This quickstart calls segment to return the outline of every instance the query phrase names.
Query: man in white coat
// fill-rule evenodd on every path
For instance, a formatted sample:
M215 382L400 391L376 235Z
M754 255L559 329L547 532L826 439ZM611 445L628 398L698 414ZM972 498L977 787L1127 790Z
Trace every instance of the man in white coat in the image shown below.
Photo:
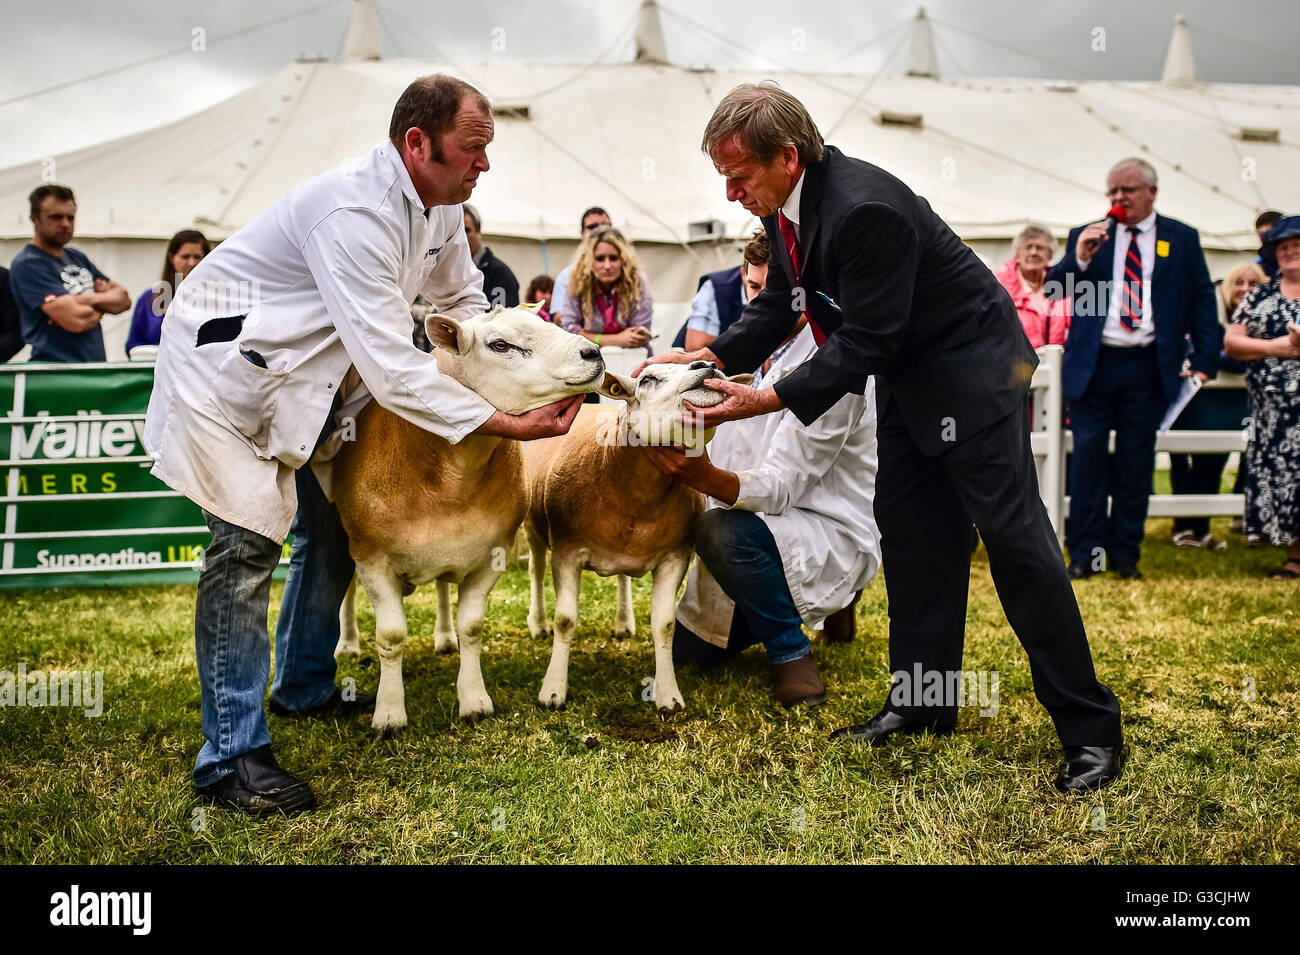
M804 425L789 411L731 422L717 430L706 454L689 457L676 448L655 447L648 449L668 474L710 496L710 505L695 526L697 555L677 610L674 661L720 662L756 643L763 642L772 665L775 697L784 706L820 704L825 698L825 688L801 624L816 630L826 618L847 607L880 568L879 532L872 511L877 462L873 379L868 379L864 395L848 393L812 425ZM801 330L778 349L760 373L754 387L769 386L800 366L817 349L811 330L801 322Z
M271 578L292 522L295 542L277 630L273 708L294 713L334 713L372 700L345 699L333 683L338 610L353 572L345 533L307 463L334 426L345 378L352 372L381 406L454 443L472 432L527 439L565 433L582 400L580 396L517 417L505 415L440 370L412 341L411 303L421 293L444 313L463 320L487 309L481 276L468 251L461 206L484 171L494 130L490 105L478 91L451 76L434 75L413 81L395 105L387 142L347 164L300 184L208 255L182 284L166 315L144 438L156 476L200 505L213 538L204 554L198 589L195 629L205 742L196 760L193 777L199 795L258 814L309 809L316 801L307 783L280 768L271 750L264 701L270 666L267 618Z

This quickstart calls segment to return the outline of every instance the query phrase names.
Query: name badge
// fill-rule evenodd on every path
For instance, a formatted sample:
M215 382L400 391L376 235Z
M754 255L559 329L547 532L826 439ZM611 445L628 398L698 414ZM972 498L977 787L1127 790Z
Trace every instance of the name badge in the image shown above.
M1170 243L1166 240L1157 240L1156 247L1156 255L1163 258L1168 257L1170 252Z

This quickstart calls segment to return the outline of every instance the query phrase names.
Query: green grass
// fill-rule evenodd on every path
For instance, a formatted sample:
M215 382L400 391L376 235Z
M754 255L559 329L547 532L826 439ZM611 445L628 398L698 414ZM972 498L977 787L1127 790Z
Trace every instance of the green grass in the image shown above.
M1166 521L1151 521L1142 566L1147 580L1130 584L1108 575L1075 584L1100 676L1121 699L1131 758L1122 783L1099 794L1063 797L1050 786L1060 752L1049 718L1032 695L1027 661L999 609L982 547L972 568L965 668L1000 671L1000 710L992 719L964 709L955 737L912 739L878 750L826 741L830 730L874 714L888 687L884 580L875 580L859 602L857 642L814 651L829 684L826 705L787 713L771 701L765 655L756 647L723 670L678 669L687 712L662 721L641 697L642 680L654 671L647 635L649 578L634 586L640 635L629 643L609 640L614 610L613 582L586 575L566 711L540 711L534 703L550 650L526 631L527 578L511 569L492 597L483 670L499 715L474 727L455 720L456 657L433 654L434 590L426 587L407 600L412 634L405 660L409 728L395 740L372 742L366 717L318 720L269 719L281 763L312 781L322 806L311 814L260 821L220 808L198 815L189 773L199 745L199 694L192 649L193 586L0 593L0 669L103 669L106 707L100 719L56 708L0 709L0 862L189 863L553 862L1294 863L1300 858L1300 764L1296 756L1300 690L1300 626L1296 584L1268 581L1262 571L1280 562L1276 549L1246 550L1237 536L1225 554L1173 549ZM377 685L372 612L362 598L363 657L340 665L365 690ZM1243 699L1245 679L1254 679L1256 697Z

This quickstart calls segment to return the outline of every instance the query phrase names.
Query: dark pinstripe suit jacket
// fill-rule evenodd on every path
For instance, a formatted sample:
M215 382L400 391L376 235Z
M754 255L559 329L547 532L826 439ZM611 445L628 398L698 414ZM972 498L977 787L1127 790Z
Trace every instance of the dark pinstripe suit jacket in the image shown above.
M936 455L1010 413L1025 397L1037 357L1023 331L1011 299L989 270L920 197L886 171L827 146L822 162L807 168L800 201L802 301L775 215L762 219L779 268L770 268L766 290L750 302L740 320L709 346L732 375L759 366L793 327L803 305L830 336L816 355L775 387L780 399L806 424L817 418L848 392L862 393L868 375L876 375L880 412L895 402L916 445L927 455Z

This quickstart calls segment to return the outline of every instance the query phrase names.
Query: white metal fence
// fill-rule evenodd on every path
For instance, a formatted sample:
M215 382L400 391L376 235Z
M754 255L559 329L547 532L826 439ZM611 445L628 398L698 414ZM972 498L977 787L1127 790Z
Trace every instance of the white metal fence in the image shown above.
M1068 514L1069 500L1065 492L1065 460L1073 445L1071 432L1064 427L1064 400L1061 379L1062 346L1052 345L1037 349L1040 362L1031 382L1033 400L1031 445L1036 459L1041 496L1059 540L1064 540L1064 521ZM1148 513L1150 517L1235 516L1244 513L1244 496L1239 494L1152 494ZM1157 434L1156 452L1185 453L1228 453L1245 451L1247 439L1245 430L1211 431L1171 431ZM1244 376L1220 373L1217 378L1206 383L1203 388L1245 388Z

